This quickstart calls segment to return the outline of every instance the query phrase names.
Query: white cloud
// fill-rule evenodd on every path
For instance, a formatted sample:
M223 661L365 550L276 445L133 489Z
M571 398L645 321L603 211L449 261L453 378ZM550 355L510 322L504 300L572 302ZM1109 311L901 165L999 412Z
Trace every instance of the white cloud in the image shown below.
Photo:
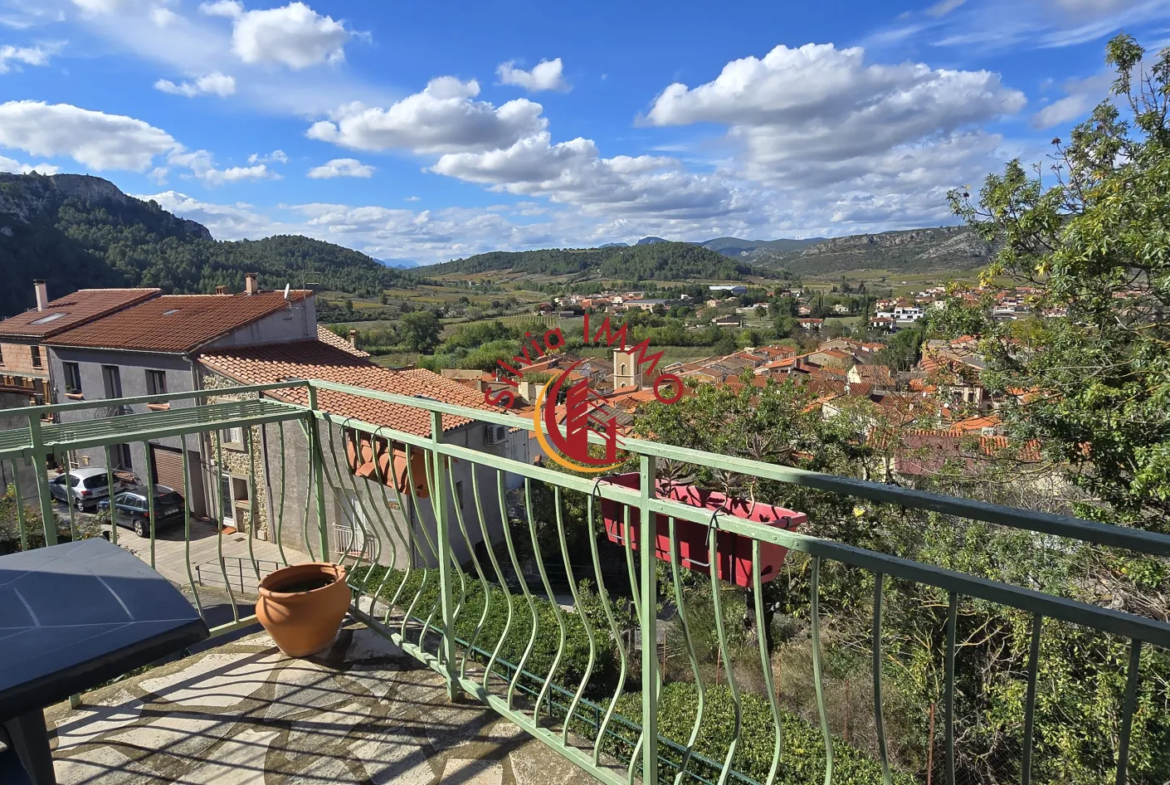
M148 168L155 156L168 152L177 146L175 140L166 132L138 119L79 108L68 104L49 104L33 101L11 101L0 105L0 145L23 150L36 156L67 156L95 170L120 169L142 171Z
M29 47L17 47L10 45L0 46L0 74L4 74L21 64L33 66L44 66L48 64L51 56L61 49L62 43L44 44Z
M233 19L237 19L244 15L244 5L238 0L216 0L213 2L202 2L199 7L199 12L203 15L225 17Z
M903 44L910 39L924 47L961 47L963 57L994 52L1066 47L1102 39L1119 30L1131 30L1151 24L1164 24L1170 11L1168 0L993 0L955 5L953 0L941 0L923 14L901 17L892 25L868 36L867 44L884 47Z
M942 17L957 9L964 4L967 0L938 0L940 1L926 9L926 14L933 17Z
M73 22L105 49L131 59L141 71L166 76L177 74L192 82L196 77L215 72L235 75L237 82L235 95L239 104L258 111L315 119L340 105L359 100L369 105L387 105L397 98L384 83L369 81L350 69L325 67L293 69L269 58L246 64L232 48L237 42L245 45L246 51L259 57L288 57L299 63L313 56L313 35L298 44L295 28L286 35L277 26L257 25L255 16L244 27L242 40L236 41L235 29L247 11L233 3L206 3L196 12L200 0L126 0L111 7L108 13L72 14ZM159 28L149 13L153 7L166 7L180 16L176 22ZM272 11L288 12L288 0L277 0L263 5L284 5ZM45 5L64 0L18 0ZM253 40L246 37L249 28L257 34ZM306 6L305 17L312 17L314 12ZM0 9L12 0L0 0ZM339 19L335 24L349 26ZM327 18L317 14L319 22Z
M163 92L190 97L195 97L201 95L217 95L221 97L226 97L235 93L236 89L236 83L234 77L217 72L213 72L197 79L193 82L184 82L177 84L169 80L161 79L155 82L154 88Z
M207 227L215 238L221 240L250 238L257 239L275 234L295 231L255 211L251 205L240 203L232 205L221 205L203 202L176 191L171 190L156 194L136 196L143 200L153 200L166 210L200 223Z
M507 148L480 152L451 153L441 156L431 171L515 194L547 196L555 202L577 204L593 210L620 210L627 213L648 213L668 215L718 215L738 208L735 191L719 178L696 175L683 171L677 159L652 156L602 158L594 141L581 138L552 145L548 132L542 132L521 140Z
M404 201L409 202L417 202L421 200L420 196L413 195L405 198Z
M149 13L151 19L157 27L166 27L181 22L182 18L169 8L161 7L153 7Z
M34 171L44 175L54 174L59 171L59 167L45 163L33 164L28 164L22 163L10 158L0 156L0 172L20 174L28 174Z
M1081 93L1064 97L1043 108L1034 115L1032 125L1038 129L1045 129L1060 125L1064 125L1081 117L1087 113L1094 104L1088 95Z
M516 225L497 213L477 208L451 208L439 211L313 203L281 207L279 216L246 203L216 204L202 201L172 189L152 195L141 195L136 198L155 201L166 210L206 225L216 239L256 239L277 234L299 234L344 245L364 252L376 258L406 258L431 263L505 247L525 248L580 244L577 229L570 225L555 228L550 224Z
M356 159L350 158L332 159L325 164L310 169L307 176L312 179L329 179L341 177L369 178L374 174L375 167L363 164Z
M212 185L235 182L246 180L271 179L281 179L280 175L268 169L265 164L246 167L230 167L222 171L216 170L209 171L204 179Z
M552 90L561 91L568 91L571 87L563 77L563 65L560 57L553 60L543 60L529 71L514 67L514 61L504 62L496 70L502 84L519 86L530 92L548 91Z
M1022 93L1004 86L996 73L939 69L913 63L890 65L867 64L862 48L838 50L832 45L807 45L794 50L780 45L762 59L750 57L728 63L715 80L692 89L676 82L658 96L645 120L660 126L714 122L729 126L726 141L739 151L742 176L785 189L839 184L842 189L855 188L857 180L889 160L909 156L929 167L930 155L920 151L936 148L952 155L965 144L972 144L972 163L986 153L987 138L964 133L998 117L1019 112L1027 101ZM892 188L905 195L905 187L897 178L870 186Z
M73 0L74 4L84 13L96 15L114 13L123 4L123 0Z
M342 107L331 115L332 121L318 121L306 132L309 138L363 150L405 149L420 153L440 153L503 148L544 129L546 121L541 115L542 105L523 99L512 100L496 108L490 102L472 100L480 93L479 83L474 80L463 82L454 77L445 76L431 80L423 91L404 98L386 109L353 104Z
M1066 95L1038 111L1032 118L1032 126L1038 129L1045 129L1068 124L1080 119L1086 115L1102 100L1107 96L1113 77L1108 72L1102 72L1089 78L1069 80L1063 85Z
M267 155L263 155L255 153L250 155L248 159L248 164L267 163L277 162L282 163L287 163L289 159L287 155L281 150L278 149Z
M342 23L321 15L302 2L294 2L280 8L248 11L235 18L231 49L246 63L283 65L299 70L324 62L338 62L344 60L344 46L352 34Z
M207 150L188 151L180 146L169 154L167 160L168 164L190 169L193 176L212 186L249 180L282 179L279 174L269 169L266 164L258 164L246 167L230 167L226 169L217 169L214 163L214 156Z

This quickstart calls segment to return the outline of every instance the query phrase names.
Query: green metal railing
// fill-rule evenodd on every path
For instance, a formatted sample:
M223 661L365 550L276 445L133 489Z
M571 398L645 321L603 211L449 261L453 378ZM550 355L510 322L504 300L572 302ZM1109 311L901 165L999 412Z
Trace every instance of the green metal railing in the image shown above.
M765 619L761 548L778 545L807 559L809 640L824 783L838 782L845 749L832 730L828 709L823 641L822 577L829 562L872 574L873 781L908 781L892 758L886 723L883 588L892 580L933 587L947 599L942 649L941 766L934 769L935 783L958 784L955 732L960 601L981 601L1030 615L1031 627L1018 772L1023 784L1032 780L1041 640L1045 621L1067 624L1128 640L1129 654L1119 726L1108 733L1116 741L1112 781L1126 784L1143 647L1170 648L1170 623L780 528L656 497L657 462L665 460L930 512L1161 558L1170 557L1170 537L1068 517L1021 510L633 439L622 445L638 466L639 490L564 473L448 440L443 415L510 426L526 441L533 422L494 410L475 409L319 381L292 382L121 400L129 406L184 400L198 405L69 423L43 424L41 417L108 405L108 401L29 408L27 429L0 433L0 458L18 487L35 487L46 543L53 544L64 527L50 500L48 458L65 451L137 442L169 437L182 441L185 478L198 472L189 455L218 472L231 461L219 433L243 428L248 493L247 558L260 578L258 548L278 550L280 564L307 559L336 559L350 570L354 615L443 676L452 699L460 692L481 701L604 783L702 782L774 783L781 774L786 745L780 700L764 635L758 633L758 664L770 728L744 727L747 695L729 643L728 590L717 577L719 531L748 538L753 556L747 597L758 620ZM659 733L659 703L666 680L656 653L661 602L660 577L673 587L673 613L695 689L695 721L681 739ZM689 589L699 581L709 594L714 623L716 679L721 663L732 706L730 742L719 761L698 752L705 714L714 704L707 663L699 661ZM429 412L430 434L406 433L321 408L323 393L343 393ZM741 746L763 733L773 740L767 775L754 780L736 769ZM705 526L709 562L681 568L677 524ZM615 545L598 536L599 501L615 502L625 514L622 543ZM192 573L195 522L188 503L183 532L186 583L202 613L204 602ZM207 509L215 527L218 566L224 565L224 496L213 486ZM580 628L587 643L587 662L565 683L570 632ZM345 525L362 536L360 553L330 542L329 532L344 509ZM668 519L670 566L659 565L655 553L658 515ZM217 635L254 623L254 616L239 617L226 570L223 577L234 620L214 628ZM361 457L364 439L374 455L372 472L359 477L347 451ZM539 485L552 492L552 520L541 520L533 499ZM568 534L572 527L586 526L589 554L571 553ZM584 499L584 520L566 521L566 494ZM565 576L572 608L561 608L549 576ZM20 547L29 547L30 534L23 503L17 505ZM307 407L280 401L281 391L303 386ZM616 662L616 674L604 684L598 668L605 657ZM262 502L267 516L268 541L255 537ZM638 716L627 716L635 685L641 695ZM150 561L156 566L154 515L150 515ZM67 530L77 537L80 520L70 506ZM378 445L404 461L379 462ZM626 642L634 630L643 644L639 655ZM596 596L582 596L584 578L591 580ZM556 535L542 545L538 523ZM614 565L624 562L624 580L615 580ZM634 550L630 531L644 545Z

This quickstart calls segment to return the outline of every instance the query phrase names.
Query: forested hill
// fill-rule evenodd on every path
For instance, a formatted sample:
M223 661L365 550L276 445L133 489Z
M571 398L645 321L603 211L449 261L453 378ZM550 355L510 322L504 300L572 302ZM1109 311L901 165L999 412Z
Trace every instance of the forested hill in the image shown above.
M740 279L760 272L748 264L694 244L677 242L658 242L628 247L609 247L589 249L552 249L517 252L491 252L424 268L426 275L467 274L500 271L554 276L579 274L626 280Z
M104 179L82 175L0 175L0 303L0 315L12 315L34 305L32 281L40 277L47 281L51 298L82 288L136 286L160 287L167 293L213 292L219 284L241 291L245 272L260 272L260 286L277 290L289 282L296 288L306 279L328 289L373 296L388 286L411 285L411 279L357 251L301 236L277 236L255 241L215 241L203 225L171 215L157 204L132 198Z
M721 252L759 266L778 269L783 268L799 275L840 273L865 269L910 273L969 270L983 267L990 263L992 248L968 227L953 226L856 235L813 241L778 241L763 243L741 254L728 244L719 248Z

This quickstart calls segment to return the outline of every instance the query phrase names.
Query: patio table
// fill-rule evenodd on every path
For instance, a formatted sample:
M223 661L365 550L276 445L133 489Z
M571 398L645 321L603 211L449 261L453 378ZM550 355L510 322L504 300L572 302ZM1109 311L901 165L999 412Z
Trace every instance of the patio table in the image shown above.
M0 725L5 743L16 752L34 785L55 783L49 740L42 709L209 637L208 628L185 597L163 577L132 554L100 538L96 538L0 556Z

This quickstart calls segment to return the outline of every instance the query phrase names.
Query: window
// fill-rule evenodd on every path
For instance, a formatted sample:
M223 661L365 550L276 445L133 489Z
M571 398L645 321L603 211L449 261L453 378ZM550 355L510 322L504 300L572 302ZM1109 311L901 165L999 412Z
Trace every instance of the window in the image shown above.
M122 397L122 389L120 379L120 370L118 366L113 366L103 365L102 369L105 398L110 399Z
M78 363L72 362L64 362L63 367L65 388L66 394L78 394L82 393L82 388L79 367Z
M4 361L3 358L3 353L2 346L0 346L0 365L2 365Z
M110 451L113 467L117 469L130 470L133 468L130 448L129 444L111 445Z
M32 366L35 368L41 368L42 366L40 347L36 346L32 346L30 349Z
M244 436L242 427L233 427L220 431L220 437L224 447L240 450L244 450Z
M166 383L166 375L164 371L154 370L145 370L147 393L151 395L163 394L167 392Z
M38 319L32 322L33 325L41 325L50 323L66 316L67 314L63 312L58 312Z

